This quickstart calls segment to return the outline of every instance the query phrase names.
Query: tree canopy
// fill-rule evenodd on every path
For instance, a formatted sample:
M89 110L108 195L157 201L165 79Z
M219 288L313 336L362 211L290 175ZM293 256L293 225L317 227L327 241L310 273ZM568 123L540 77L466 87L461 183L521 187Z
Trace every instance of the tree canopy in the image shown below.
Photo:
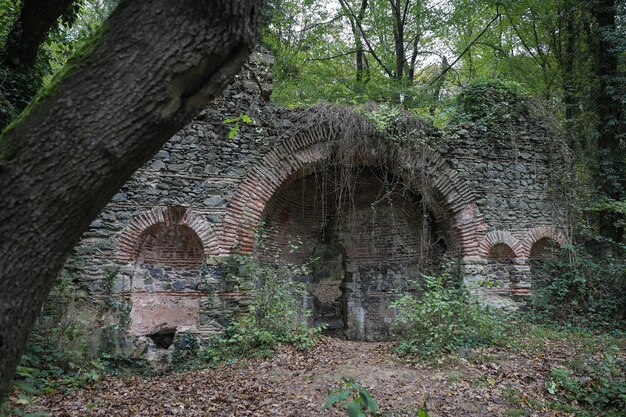
M621 245L623 241L625 174L624 113L626 26L626 8L623 2L612 0L533 0L511 1L476 0L277 0L272 2L262 33L262 41L277 57L277 86L274 96L276 102L292 107L307 106L319 100L343 103L361 103L368 100L399 105L444 126L456 104L451 98L467 85L482 79L499 79L517 82L555 113L567 138L578 168L586 171L587 186L597 198L592 210L596 230L601 236Z

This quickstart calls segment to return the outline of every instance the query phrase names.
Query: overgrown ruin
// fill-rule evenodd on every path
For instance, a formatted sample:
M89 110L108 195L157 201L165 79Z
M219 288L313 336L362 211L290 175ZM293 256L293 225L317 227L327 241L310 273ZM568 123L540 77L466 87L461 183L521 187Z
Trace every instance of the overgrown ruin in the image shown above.
M310 264L311 273L303 278L311 289L303 304L312 309L314 323L322 323L356 341L389 339L393 313L388 304L403 291L419 292L421 275L450 271L490 302L512 308L533 288L535 270L552 248L566 242L564 201L559 186L568 168L561 141L552 130L548 119L530 115L497 121L507 134L503 136L469 120L442 131L402 112L387 120L377 107L345 108L322 104L307 110L283 110L266 102L271 92L271 56L257 52L233 86L167 143L161 151L131 178L91 225L66 268L83 291L76 307L92 314L78 314L92 330L94 348L114 339L117 348L127 357L146 357L169 348L177 334L193 334L203 337L220 332L247 306L247 293L231 278L232 254L250 254L266 262L284 261Z

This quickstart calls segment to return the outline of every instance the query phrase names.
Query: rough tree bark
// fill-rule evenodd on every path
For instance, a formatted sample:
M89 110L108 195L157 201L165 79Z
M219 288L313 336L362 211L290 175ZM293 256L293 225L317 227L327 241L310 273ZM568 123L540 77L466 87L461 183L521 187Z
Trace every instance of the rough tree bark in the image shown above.
M364 76L367 63L361 30L363 22L368 5L368 0L361 0L361 2L358 14L354 15L350 6L346 0L339 0L340 5L347 14L348 21L349 20L355 43L355 57L356 75L355 79L357 83L363 82L365 77Z
M404 36L405 22L403 13L403 9L401 0L390 0L393 16L393 30L395 54L395 72L394 74L397 81L403 81L404 73L404 67L406 60L404 44L405 41ZM407 0L405 6L407 9L411 0Z
M237 73L256 41L261 0L123 0L104 26L103 30L82 59L73 63L51 93L38 99L17 124L0 138L0 346L0 398L5 396L32 325L68 254L90 222L136 169L158 151L162 144L196 114Z

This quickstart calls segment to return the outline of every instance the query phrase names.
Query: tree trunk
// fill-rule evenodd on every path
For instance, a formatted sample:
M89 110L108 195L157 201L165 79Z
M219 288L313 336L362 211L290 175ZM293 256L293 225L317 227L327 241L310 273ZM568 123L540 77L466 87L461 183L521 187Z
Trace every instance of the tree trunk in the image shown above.
M68 254L90 222L136 169L148 160L169 138L202 109L209 99L219 93L239 70L255 43L261 0L255 0L124 0L106 22L100 35L82 55L68 64L68 71L50 93L37 99L18 123L0 138L0 260L0 397L4 397L33 323Z
M404 65L406 60L404 48L404 22L402 16L402 5L400 0L395 0L395 2L391 2L393 17L393 28L395 55L396 60L395 65L395 79L401 82L403 79L403 75Z
M570 149L574 149L574 124L577 111L577 102L575 94L574 67L576 56L576 37L574 8L570 0L565 0L563 9L565 21L565 29L566 43L561 66L562 70L563 90L563 101L565 108L565 126L568 143Z
M363 82L364 78L364 73L365 69L364 65L365 55L365 51L363 47L363 43L360 32L358 28L362 24L368 4L368 0L362 0L359 12L356 18L357 20L357 25L352 26L356 49L356 79L357 83Z
M5 43L4 50L4 65L12 69L16 69L26 67L31 68L35 65L38 51L40 46L46 38L49 32L58 21L61 16L69 11L75 0L52 0L45 2L38 0L26 0L22 2L19 16L15 21Z
M598 26L598 38L597 75L600 83L600 87L597 94L597 107L599 127L598 131L599 167L595 170L600 192L614 201L621 201L624 197L625 178L624 161L625 155L624 148L620 144L620 138L624 133L623 106L621 100L622 89L620 79L622 75L619 68L616 20L616 0L598 0L593 12ZM615 225L620 216L612 210L605 210L600 215L600 235L621 244L624 234L624 229Z

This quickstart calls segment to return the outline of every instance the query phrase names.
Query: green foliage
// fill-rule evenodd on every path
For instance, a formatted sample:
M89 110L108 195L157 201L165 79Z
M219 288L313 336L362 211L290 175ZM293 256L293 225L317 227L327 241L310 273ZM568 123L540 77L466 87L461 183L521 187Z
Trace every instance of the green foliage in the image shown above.
M366 387L362 386L352 378L343 377L341 386L337 389L329 393L323 409L328 409L332 407L337 407L346 409L349 417L353 417L382 416L383 414L379 412L378 405L375 400ZM430 417L426 405L426 400L423 405L415 414L416 417Z
M83 0L74 2L59 19L59 24L53 27L40 46L36 64L33 68L23 67L13 70L0 64L0 132L16 120L20 114L36 96L43 97L55 88L59 80L63 78L68 69L61 71L70 57L76 55L74 59L74 65L90 51L102 28L102 23L117 4L117 0ZM1 1L0 6L0 46L3 46L13 21L19 14L19 2L7 1ZM0 51L0 62L5 58ZM0 158L8 156L0 154ZM45 91L40 91L43 87Z
M613 258L609 255L600 260L595 259L580 246L563 245L564 255L554 260L546 260L544 267L550 273L542 275L550 276L546 282L535 282L535 290L530 305L530 313L533 319L565 325L604 329L623 328L626 318L626 264L618 259Z
M79 297L79 289L71 273L63 273L57 284L53 289L36 324L22 359L22 364L29 367L54 371L68 371L80 368L85 358L85 353L88 346L83 322L70 312Z
M496 79L479 79L469 84L457 97L458 112L453 117L452 123L458 125L470 122L480 132L487 134L497 142L507 141L510 136L511 124L523 123L529 115L530 98L521 85L513 81L507 81Z
M276 259L273 264L264 263L250 256L233 256L230 267L232 273L231 278L238 282L239 287L250 292L251 297L247 312L243 316L236 318L229 328L219 337L215 339L202 355L207 360L217 362L234 357L249 356L266 353L279 344L287 344L305 348L313 344L317 335L321 332L321 328L309 326L310 311L302 308L302 299L307 293L306 285L298 280L310 272L307 265L302 266Z
M584 410L576 415L583 416L601 415L609 417L614 416L621 416L626 407L626 362L617 356L620 349L614 345L608 352L597 356L590 355L582 360L572 363L570 367L552 369L551 378L546 384L546 389L550 394L562 396L569 403L576 404Z
M371 111L361 111L372 123L377 132L394 141L401 141L407 133L405 132L401 132L402 129L398 129L405 117L404 111L401 108L386 104L382 104Z
M324 410L334 406L338 406L346 409L349 417L358 417L379 416L377 403L367 389L352 379L343 377L342 386L334 392L330 393L324 406Z
M29 103L31 98L35 96L42 85L41 74L37 69L25 69L13 71L1 65L0 66L0 80L2 80L0 86L0 132L4 126L9 125Z
M386 0L369 1L364 11L360 32L350 10L358 12L362 2L349 0L340 5L329 1L287 0L275 0L266 4L265 13L266 18L261 33L261 41L276 57L274 94L271 99L277 104L291 108L312 106L321 100L339 104L361 104L367 101L401 104L403 96L406 107L412 107L424 98L421 89L430 90L422 85L417 90L415 84L432 81L432 74L420 67L426 60L422 48L430 49L434 37L424 35L424 30L431 31L444 25L441 7L425 7L423 2L402 0L400 8L412 19L402 19L402 39L399 45L392 40L396 21L395 8ZM362 47L366 50L361 73L357 76L355 51ZM438 97L440 88L435 88L435 94L430 91L428 95ZM398 52L405 55L401 61L395 59ZM402 68L397 67L402 61Z
M59 390L66 390L79 388L88 384L94 383L109 371L110 364L105 354L100 358L83 361L79 364L70 364L75 367L70 369L59 366L58 364L67 361L66 353L54 347L45 346L36 341L29 345L29 353L22 356L21 363L18 367L13 385L13 392L17 399L13 399L0 406L0 411L4 411L8 416L37 416L46 414L26 413L21 408L32 403L34 397L43 394L49 394Z
M46 373L43 373L36 369L19 365L16 371L16 376L13 384L15 396L10 400L0 405L0 415L5 416L46 416L47 414L26 413L22 408L31 404L34 396L40 393L48 391L49 380L50 376Z
M37 93L42 84L41 80L42 70L41 65L34 69L29 68L13 71L1 64L4 59L4 54L0 51L0 131L11 122L28 103L33 96ZM12 27L14 19L19 16L19 3L12 1L0 1L0 46L4 46L9 31Z
M429 417L429 414L426 408L426 406L424 403L424 407L418 410L415 415L417 417Z
M193 368L194 363L198 356L200 349L200 344L197 335L189 333L176 334L174 341L174 351L172 357L172 364L177 369Z
M228 135L228 139L234 139L238 135L240 127L240 123L253 124L253 120L247 115L243 114L235 118L226 119L222 122L228 125L232 125L229 131Z
M626 228L626 200L616 200L602 194L595 196L587 196L584 207L580 207L582 217L587 223L586 228L582 228L579 232L580 237L585 239L590 242L594 242L594 250L598 250L611 249L615 254L626 253L626 244L623 242L618 242L605 236L601 236L598 229L589 227L591 225L596 226L601 218L612 219L614 228ZM617 177L612 179L607 177L606 181L617 181ZM615 183L615 188L618 189L619 185Z
M447 352L453 352L460 348L471 348L481 346L487 346L497 343L501 340L506 329L501 318L476 301L463 289L444 287L444 277L437 277L424 276L426 290L418 300L413 295L405 294L393 303L391 307L397 310L395 322L400 339L397 349L400 354L431 358L440 353Z

